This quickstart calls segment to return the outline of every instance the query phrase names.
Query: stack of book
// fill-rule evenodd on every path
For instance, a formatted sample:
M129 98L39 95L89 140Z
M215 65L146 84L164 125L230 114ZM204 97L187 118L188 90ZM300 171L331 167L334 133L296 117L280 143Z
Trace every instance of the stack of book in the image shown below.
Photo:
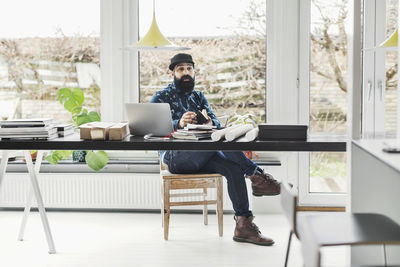
M0 121L0 138L5 139L52 139L58 137L57 130L52 124L52 119L46 118L40 118L36 119L18 119L14 120Z
M180 139L192 140L209 139L211 138L211 134L216 130L214 130L215 126L201 125L196 125L190 124L183 129L179 129L172 134L173 138Z
M58 124L54 127L57 129L58 136L61 137L67 136L72 134L74 133L74 129L72 124Z

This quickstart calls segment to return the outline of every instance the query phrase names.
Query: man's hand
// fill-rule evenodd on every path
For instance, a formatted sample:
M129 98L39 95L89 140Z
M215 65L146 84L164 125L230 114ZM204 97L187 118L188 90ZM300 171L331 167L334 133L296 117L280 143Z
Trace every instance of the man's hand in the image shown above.
M185 113L184 113L181 118L178 125L179 125L179 128L184 128L187 124L191 123L192 124L197 124L196 115L196 113L194 112L189 111Z

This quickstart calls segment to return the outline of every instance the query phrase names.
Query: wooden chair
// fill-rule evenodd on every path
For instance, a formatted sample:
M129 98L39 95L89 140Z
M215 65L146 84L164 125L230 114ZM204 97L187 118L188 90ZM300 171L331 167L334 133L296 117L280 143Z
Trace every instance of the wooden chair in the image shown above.
M162 224L164 228L164 239L168 240L169 227L170 209L173 206L182 206L203 205L204 226L208 224L208 205L216 204L217 208L218 228L219 236L223 236L223 200L222 175L217 173L209 174L173 174L168 171L167 165L160 161L160 173L162 184L161 188L162 198L162 206L161 210L162 220ZM216 188L217 194L216 200L207 200L208 188ZM172 193L171 190L175 190L178 189L201 189L202 192L180 193ZM171 201L171 199L176 198L198 197L202 197L202 200L198 201L189 200L187 201Z
M287 266L292 235L295 234L302 244L305 267L319 267L321 262L320 247L329 246L352 245L383 245L384 250L386 244L400 244L400 226L390 218L382 214L370 213L329 213L313 214L298 216L296 211L297 207L297 194L286 184L282 184L281 189L281 203L285 214L290 223L291 229L289 237L285 261L285 267ZM386 255L384 252L385 261L386 263Z

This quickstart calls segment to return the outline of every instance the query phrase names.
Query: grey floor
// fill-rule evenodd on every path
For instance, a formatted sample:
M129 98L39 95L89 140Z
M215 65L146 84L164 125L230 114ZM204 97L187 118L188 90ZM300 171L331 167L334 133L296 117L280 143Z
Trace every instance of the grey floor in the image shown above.
M17 241L17 235L23 212L11 211L0 211L0 266L16 266L45 267L55 266L59 267L68 266L94 266L98 267L109 266L226 266L283 266L289 227L283 215L257 215L255 221L265 235L273 238L277 243L271 247L262 247L249 244L239 243L232 241L234 222L231 215L224 215L224 235L221 239L217 233L217 227L216 216L211 214L209 218L209 225L203 225L202 214L171 214L169 241L164 241L161 226L161 218L159 214L151 213L63 212L47 212L56 245L57 254L49 255L40 218L37 212L32 213L28 221L24 242ZM335 248L325 253L323 259L328 266L341 266L346 260L346 250L342 248ZM302 266L301 247L298 241L294 239L289 266Z

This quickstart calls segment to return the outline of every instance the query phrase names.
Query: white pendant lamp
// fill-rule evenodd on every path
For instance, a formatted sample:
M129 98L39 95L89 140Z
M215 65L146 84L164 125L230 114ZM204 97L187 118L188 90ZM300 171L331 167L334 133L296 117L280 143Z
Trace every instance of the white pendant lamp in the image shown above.
M188 50L191 48L185 47L181 47L176 45L171 42L166 38L164 36L159 29L156 19L155 12L155 1L153 0L153 17L151 25L148 31L145 36L133 45L127 47L127 49L132 50Z

